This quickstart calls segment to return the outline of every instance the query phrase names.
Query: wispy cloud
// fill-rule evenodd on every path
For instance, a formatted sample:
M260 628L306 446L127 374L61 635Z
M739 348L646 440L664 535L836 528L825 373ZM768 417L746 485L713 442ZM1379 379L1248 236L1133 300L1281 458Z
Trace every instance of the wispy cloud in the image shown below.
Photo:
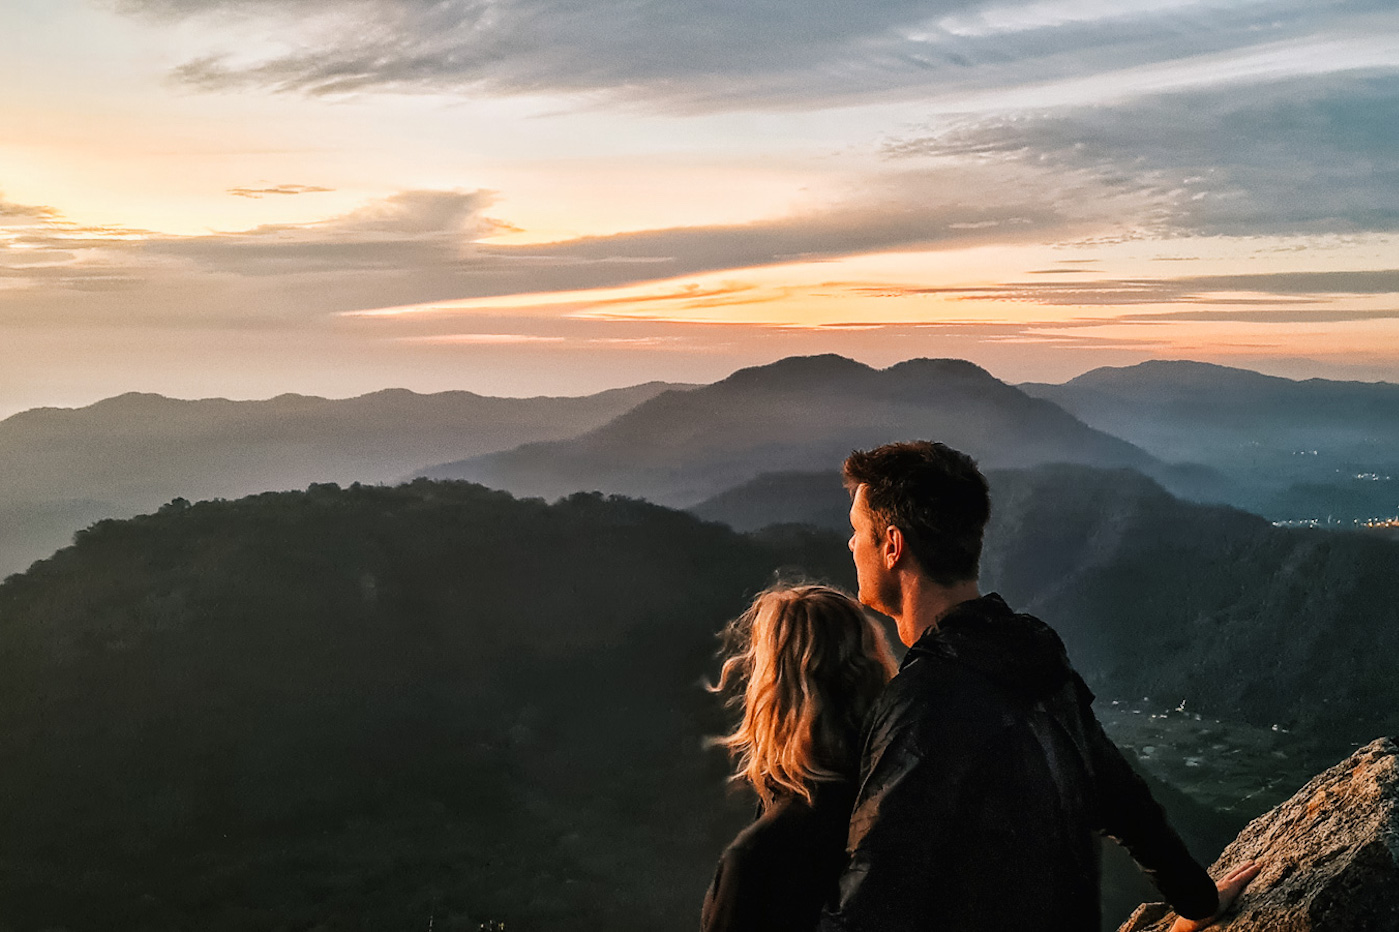
M1218 308L1204 310L1159 312L1147 314L1125 314L1115 319L1123 322L1229 322L1271 324L1298 324L1311 323L1320 324L1368 321L1399 320L1399 307L1384 309L1338 309L1276 308L1259 310Z
M958 300L1027 302L1050 306L1091 306L1106 307L1151 304L1195 304L1275 307L1291 303L1308 305L1337 296L1399 294L1399 270L1379 270L1291 272L1124 279L1105 278L1080 282L1036 281L1010 282L978 286L916 287L881 284L854 284L847 287L872 296L903 297L934 295ZM1277 310L1279 320L1334 319L1337 314L1353 314L1345 320L1387 317L1388 311ZM1196 315L1194 319L1214 319L1197 315L1230 313L1216 309L1200 312L1165 312L1184 320L1187 313ZM1239 311L1248 319L1263 320L1269 312ZM1134 320L1158 319L1159 315L1131 315ZM1064 272L1083 274L1082 270L1068 269Z
M517 344L562 343L566 338L562 336L549 336L534 334L508 333L449 333L441 334L397 337L398 342L441 345L494 345Z
M1076 188L1073 172L1060 173L1058 190L1031 207L1017 169L972 169L904 173L846 202L757 223L657 230L529 245L503 245L489 240L503 225L489 216L494 195L485 191L408 191L324 221L191 236L72 224L51 208L0 202L0 311L9 322L166 320L171 325L289 326L349 312L458 300L499 298L536 316L646 317L663 305L667 314L712 319L722 308L784 301L792 296L776 285L755 286L738 276L716 284L687 284L684 276L831 260L867 253L943 249L1070 237L1150 214L1155 202L1095 187ZM1399 271L1302 272L1066 281L1063 276L1082 276L1088 264L1078 259L1031 280L971 287L851 286L853 294L926 294L966 300L1031 302L1045 305L1197 304L1210 306L1315 303L1316 296L1399 294ZM669 280L655 294L609 293L601 290Z
M464 272L464 249L500 228L482 212L491 201L490 192L408 191L370 204L347 214L316 223L269 225L242 231L184 236L106 226L85 226L71 222L51 207L4 204L0 209L0 320L12 324L28 320L40 326L104 323L111 325L159 320L171 325L209 325L264 326L273 321L309 320L360 301L392 300L427 289L433 295L447 284L430 279ZM74 292L124 291L110 302Z
M406 191L321 222L271 225L191 236L72 224L51 208L8 204L0 218L0 278L9 282L10 313L50 320L116 313L90 301L72 302L71 289L149 288L140 300L127 295L121 313L193 321L310 320L343 311L396 307L434 301L607 288L715 271L834 259L863 253L921 249L952 249L989 243L1028 242L1100 231L1116 214L1134 215L1143 209L1129 198L1087 198L1065 179L1059 196L1030 203L1018 170L987 172L974 167L896 173L837 202L754 223L661 229L526 245L508 245L489 241L508 225L489 216L494 195L487 191ZM730 296L692 294L691 303L731 301ZM18 289L27 289L24 307L13 306Z
M1225 89L1162 95L1117 106L1061 109L974 121L889 145L893 157L973 158L987 163L1036 165L1050 170L1092 172L1109 188L1151 192L1158 204L1157 220L1166 231L1240 235L1399 230L1399 72L1371 73L1282 82L1241 94Z
M123 8L164 17L214 16L263 23L262 35L281 50L252 57L218 48L186 62L174 72L178 81L212 90L252 86L306 94L336 94L378 90L489 93L595 93L679 109L818 106L899 95L949 93L1067 79L1124 68L1294 42L1393 13L1381 0L1359 0L1342 6L1291 0L1232 2L1169 0L1111 4L1052 0L987 4L984 0L868 0L862 3L802 0L642 3L617 0L306 0L288 4L263 0L123 0ZM1353 35L1375 35L1375 29L1356 29Z
M281 184L267 187L236 187L228 189L227 193L234 196L255 199L259 199L271 195L296 195L312 193L324 193L331 192L335 189L320 186L297 184Z

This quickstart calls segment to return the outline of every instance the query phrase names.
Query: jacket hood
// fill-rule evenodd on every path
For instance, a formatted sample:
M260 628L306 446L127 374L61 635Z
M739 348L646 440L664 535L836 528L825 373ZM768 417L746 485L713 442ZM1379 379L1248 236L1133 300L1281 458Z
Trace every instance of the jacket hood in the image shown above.
M903 662L904 667L920 656L935 656L968 668L989 679L1000 688L1027 701L1033 701L1054 692L1073 676L1063 644L1052 628L1032 616L1014 613L998 594L993 593L957 605L911 647Z

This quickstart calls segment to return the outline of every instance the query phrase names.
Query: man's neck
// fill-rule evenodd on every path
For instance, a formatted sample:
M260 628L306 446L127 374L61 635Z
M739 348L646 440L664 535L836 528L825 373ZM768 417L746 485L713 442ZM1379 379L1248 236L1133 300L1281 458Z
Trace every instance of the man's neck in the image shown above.
M904 580L901 611L895 616L900 639L906 646L911 646L929 629L935 626L958 604L981 597L977 580L967 580L948 586L939 585L920 573Z

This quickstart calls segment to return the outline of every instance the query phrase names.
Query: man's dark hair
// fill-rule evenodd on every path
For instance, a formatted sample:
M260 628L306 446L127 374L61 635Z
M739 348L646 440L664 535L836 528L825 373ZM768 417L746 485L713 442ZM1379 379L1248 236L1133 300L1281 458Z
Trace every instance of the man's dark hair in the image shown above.
M867 487L865 499L879 534L890 525L899 528L919 566L940 586L977 579L984 530L990 515L988 484L972 458L938 442L913 441L885 445L868 451L854 451L844 462L843 475L846 487L853 496L860 485Z

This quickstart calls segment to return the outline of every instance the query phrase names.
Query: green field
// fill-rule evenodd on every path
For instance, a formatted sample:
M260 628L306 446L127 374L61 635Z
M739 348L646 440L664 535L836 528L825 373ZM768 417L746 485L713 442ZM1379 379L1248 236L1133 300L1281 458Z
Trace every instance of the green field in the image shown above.
M1347 750L1333 745L1321 746L1278 726L1267 728L1241 723L1216 720L1181 707L1164 708L1148 699L1110 701L1100 698L1094 705L1107 733L1125 750L1131 750L1151 774L1176 787L1200 803L1219 811L1252 819L1290 797L1314 775L1335 763Z

